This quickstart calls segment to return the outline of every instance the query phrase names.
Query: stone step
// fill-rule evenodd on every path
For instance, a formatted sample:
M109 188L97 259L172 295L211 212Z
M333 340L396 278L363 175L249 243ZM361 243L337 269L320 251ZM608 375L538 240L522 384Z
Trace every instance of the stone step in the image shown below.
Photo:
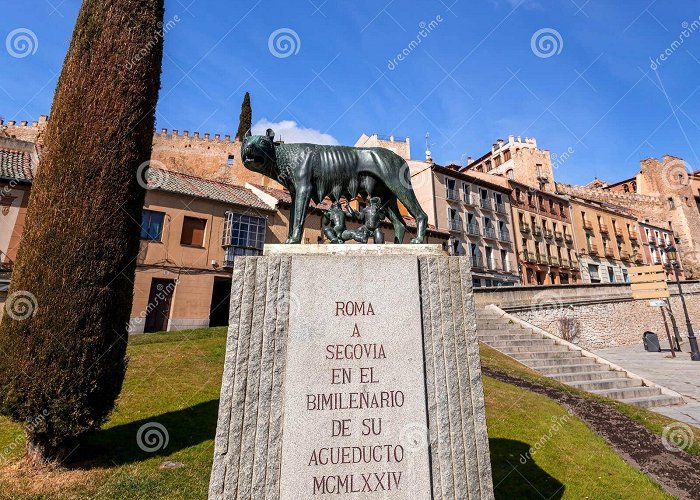
M491 346L495 348L508 347L531 346L535 347L548 346L555 346L554 341L550 339L536 338L522 338L524 339L510 340L498 340L490 343Z
M502 329L504 330L496 329L477 329L477 334L481 336L482 335L490 335L494 336L505 335L511 335L532 336L533 334L529 330L521 329ZM543 336L539 335L535 338L546 338Z
M503 346L497 347L491 344L487 344L506 354L510 355L521 352L559 352L568 351L568 347L557 345L534 345L514 346L507 342L504 342L508 346Z
M645 408L651 408L663 406L669 406L683 404L684 402L683 398L661 394L661 395L637 398L629 398L624 400L625 403Z
M561 359L565 358L570 359L580 359L582 356L579 351L567 350L569 351L557 351L535 352L522 352L514 354L513 357L519 360L538 360Z
M541 359L526 358L521 361L529 366L537 369L540 367L554 366L569 365L588 365L592 364L591 359L586 357L580 356L582 357L552 357ZM531 353L522 353L525 354L533 354ZM570 352L577 352L575 351L567 351Z
M656 387L633 387L631 388L597 390L593 390L589 392L597 395L624 402L628 399L633 398L640 398L661 395L661 390Z
M622 389L633 387L642 387L642 381L637 379L625 378L605 378L605 379L585 381L570 382L566 382L566 384L579 389L587 391ZM613 372L595 372L598 373L615 373Z
M533 340L537 340L544 339L544 337L537 336L533 336L530 334L504 333L500 334L483 334L480 332L478 332L478 339L483 342L488 343L503 341L510 342L510 341Z
M567 364L535 367L536 371L546 375L555 374L565 374L580 373L600 371L609 371L609 367L607 365L592 363L594 364Z
M478 331L484 330L505 331L511 330L526 331L531 331L531 329L524 329L521 325L505 323L485 323L477 322L476 326Z
M571 374L554 374L549 377L563 383L570 384L578 382L582 382L598 380L605 380L617 378L618 379L626 379L626 373L619 371L611 370L609 371L588 372Z

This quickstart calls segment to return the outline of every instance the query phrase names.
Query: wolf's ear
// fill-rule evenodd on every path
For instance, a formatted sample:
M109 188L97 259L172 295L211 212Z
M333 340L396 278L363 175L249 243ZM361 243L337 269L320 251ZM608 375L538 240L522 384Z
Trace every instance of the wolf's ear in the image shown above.
M251 129L247 129L249 130L245 133L245 137L247 138L252 136Z
M275 134L275 133L272 129L268 129L267 128L266 135L271 141L274 140Z

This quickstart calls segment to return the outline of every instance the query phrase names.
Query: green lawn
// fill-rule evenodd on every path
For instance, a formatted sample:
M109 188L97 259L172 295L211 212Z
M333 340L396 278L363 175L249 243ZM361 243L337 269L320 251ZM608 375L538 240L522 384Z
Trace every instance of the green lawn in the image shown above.
M24 442L18 426L0 418L0 496L4 498L205 498L212 457L220 383L225 347L225 328L215 328L133 337L129 347L130 364L121 397L116 410L108 424L73 453L80 463L69 470L28 471L21 460ZM611 498L669 498L643 475L630 467L578 419L568 415L560 405L543 396L487 378L485 382L492 461L497 497L504 498ZM160 423L169 431L168 448L152 454L141 451L136 442L137 429L149 422ZM158 466L166 460L182 462L183 467L164 470ZM497 357L486 351L485 362L500 366ZM538 451L521 463L530 448L536 446ZM558 422L562 424L555 432L551 427Z

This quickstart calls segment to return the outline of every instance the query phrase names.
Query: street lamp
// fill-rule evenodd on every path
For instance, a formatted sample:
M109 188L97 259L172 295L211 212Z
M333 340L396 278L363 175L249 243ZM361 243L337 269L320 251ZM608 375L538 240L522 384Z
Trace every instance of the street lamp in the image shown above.
M698 343L693 331L688 312L685 301L679 276L679 263L677 259L678 256L676 248L672 245L665 247L665 251L673 269L685 317L687 328L688 336L691 352L691 360L696 361L700 361L700 352L698 349Z

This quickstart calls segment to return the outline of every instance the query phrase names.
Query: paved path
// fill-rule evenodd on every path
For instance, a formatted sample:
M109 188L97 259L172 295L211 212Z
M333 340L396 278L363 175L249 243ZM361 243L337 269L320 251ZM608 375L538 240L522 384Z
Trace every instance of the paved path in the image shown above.
M593 350L594 353L638 375L677 392L685 397L687 405L651 408L652 410L684 422L700 427L700 361L691 361L688 352L676 353L676 358L672 358L669 350L658 353L646 352L642 345ZM688 350L687 341L683 346L684 350Z

